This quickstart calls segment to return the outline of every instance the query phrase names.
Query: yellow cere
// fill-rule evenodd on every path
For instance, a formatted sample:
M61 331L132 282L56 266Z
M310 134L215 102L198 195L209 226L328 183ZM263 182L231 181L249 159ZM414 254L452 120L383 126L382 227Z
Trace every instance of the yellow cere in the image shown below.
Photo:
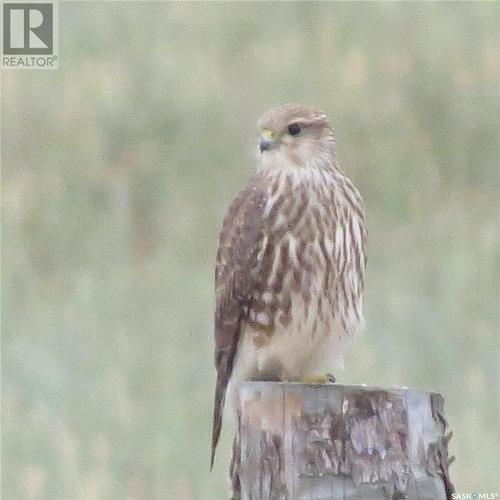
M264 129L262 133L262 138L265 138L263 139L271 141L275 140L275 134L272 130L268 129Z

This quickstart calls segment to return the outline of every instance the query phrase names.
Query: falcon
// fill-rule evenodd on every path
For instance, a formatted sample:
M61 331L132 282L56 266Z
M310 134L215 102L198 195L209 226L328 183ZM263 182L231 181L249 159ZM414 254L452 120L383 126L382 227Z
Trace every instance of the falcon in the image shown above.
M239 405L239 386L246 380L327 381L323 373L343 366L343 357L360 328L362 321L362 304L366 259L366 234L363 202L359 192L336 162L334 136L327 117L320 111L306 106L289 104L274 107L263 114L257 124L260 140L257 155L257 170L233 201L224 220L216 258L215 281L216 304L214 321L216 382L212 437L211 468L220 434L224 407L234 416Z

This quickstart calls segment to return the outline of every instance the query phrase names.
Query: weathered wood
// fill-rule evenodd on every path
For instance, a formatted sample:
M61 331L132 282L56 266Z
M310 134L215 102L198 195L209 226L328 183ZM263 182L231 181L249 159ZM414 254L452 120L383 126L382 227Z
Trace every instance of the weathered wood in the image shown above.
M242 388L237 431L234 440L230 474L234 499L249 500L305 499L380 500L384 499L433 500L448 500L454 490L448 474L449 463L447 445L451 434L445 435L447 426L443 413L443 398L440 394L404 389L391 389L331 384L326 385L268 382L248 382Z

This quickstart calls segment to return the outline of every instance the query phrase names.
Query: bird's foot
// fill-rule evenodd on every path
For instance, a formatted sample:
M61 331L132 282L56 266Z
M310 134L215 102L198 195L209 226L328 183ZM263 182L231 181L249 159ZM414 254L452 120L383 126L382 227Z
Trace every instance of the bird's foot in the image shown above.
M332 374L328 373L321 375L316 375L305 377L302 381L302 383L309 384L330 384L335 383L336 379L335 378Z

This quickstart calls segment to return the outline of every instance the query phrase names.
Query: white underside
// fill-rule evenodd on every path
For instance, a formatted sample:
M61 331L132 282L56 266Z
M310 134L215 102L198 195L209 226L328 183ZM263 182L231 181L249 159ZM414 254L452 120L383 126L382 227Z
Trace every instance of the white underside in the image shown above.
M278 323L272 336L266 344L257 348L253 338L263 333L247 325L242 328L239 343L231 377L228 384L226 396L225 413L229 419L234 420L239 406L239 390L242 382L252 380L282 380L299 381L311 376L337 373L345 367L343 359L351 344L354 336L344 331L343 327L330 316L330 324L319 322L313 335L313 323L317 316L314 312L305 317L303 304L299 296L294 296L292 303L292 323L286 328ZM359 330L359 321L351 317L352 332ZM313 296L310 310L314 311L316 304Z

